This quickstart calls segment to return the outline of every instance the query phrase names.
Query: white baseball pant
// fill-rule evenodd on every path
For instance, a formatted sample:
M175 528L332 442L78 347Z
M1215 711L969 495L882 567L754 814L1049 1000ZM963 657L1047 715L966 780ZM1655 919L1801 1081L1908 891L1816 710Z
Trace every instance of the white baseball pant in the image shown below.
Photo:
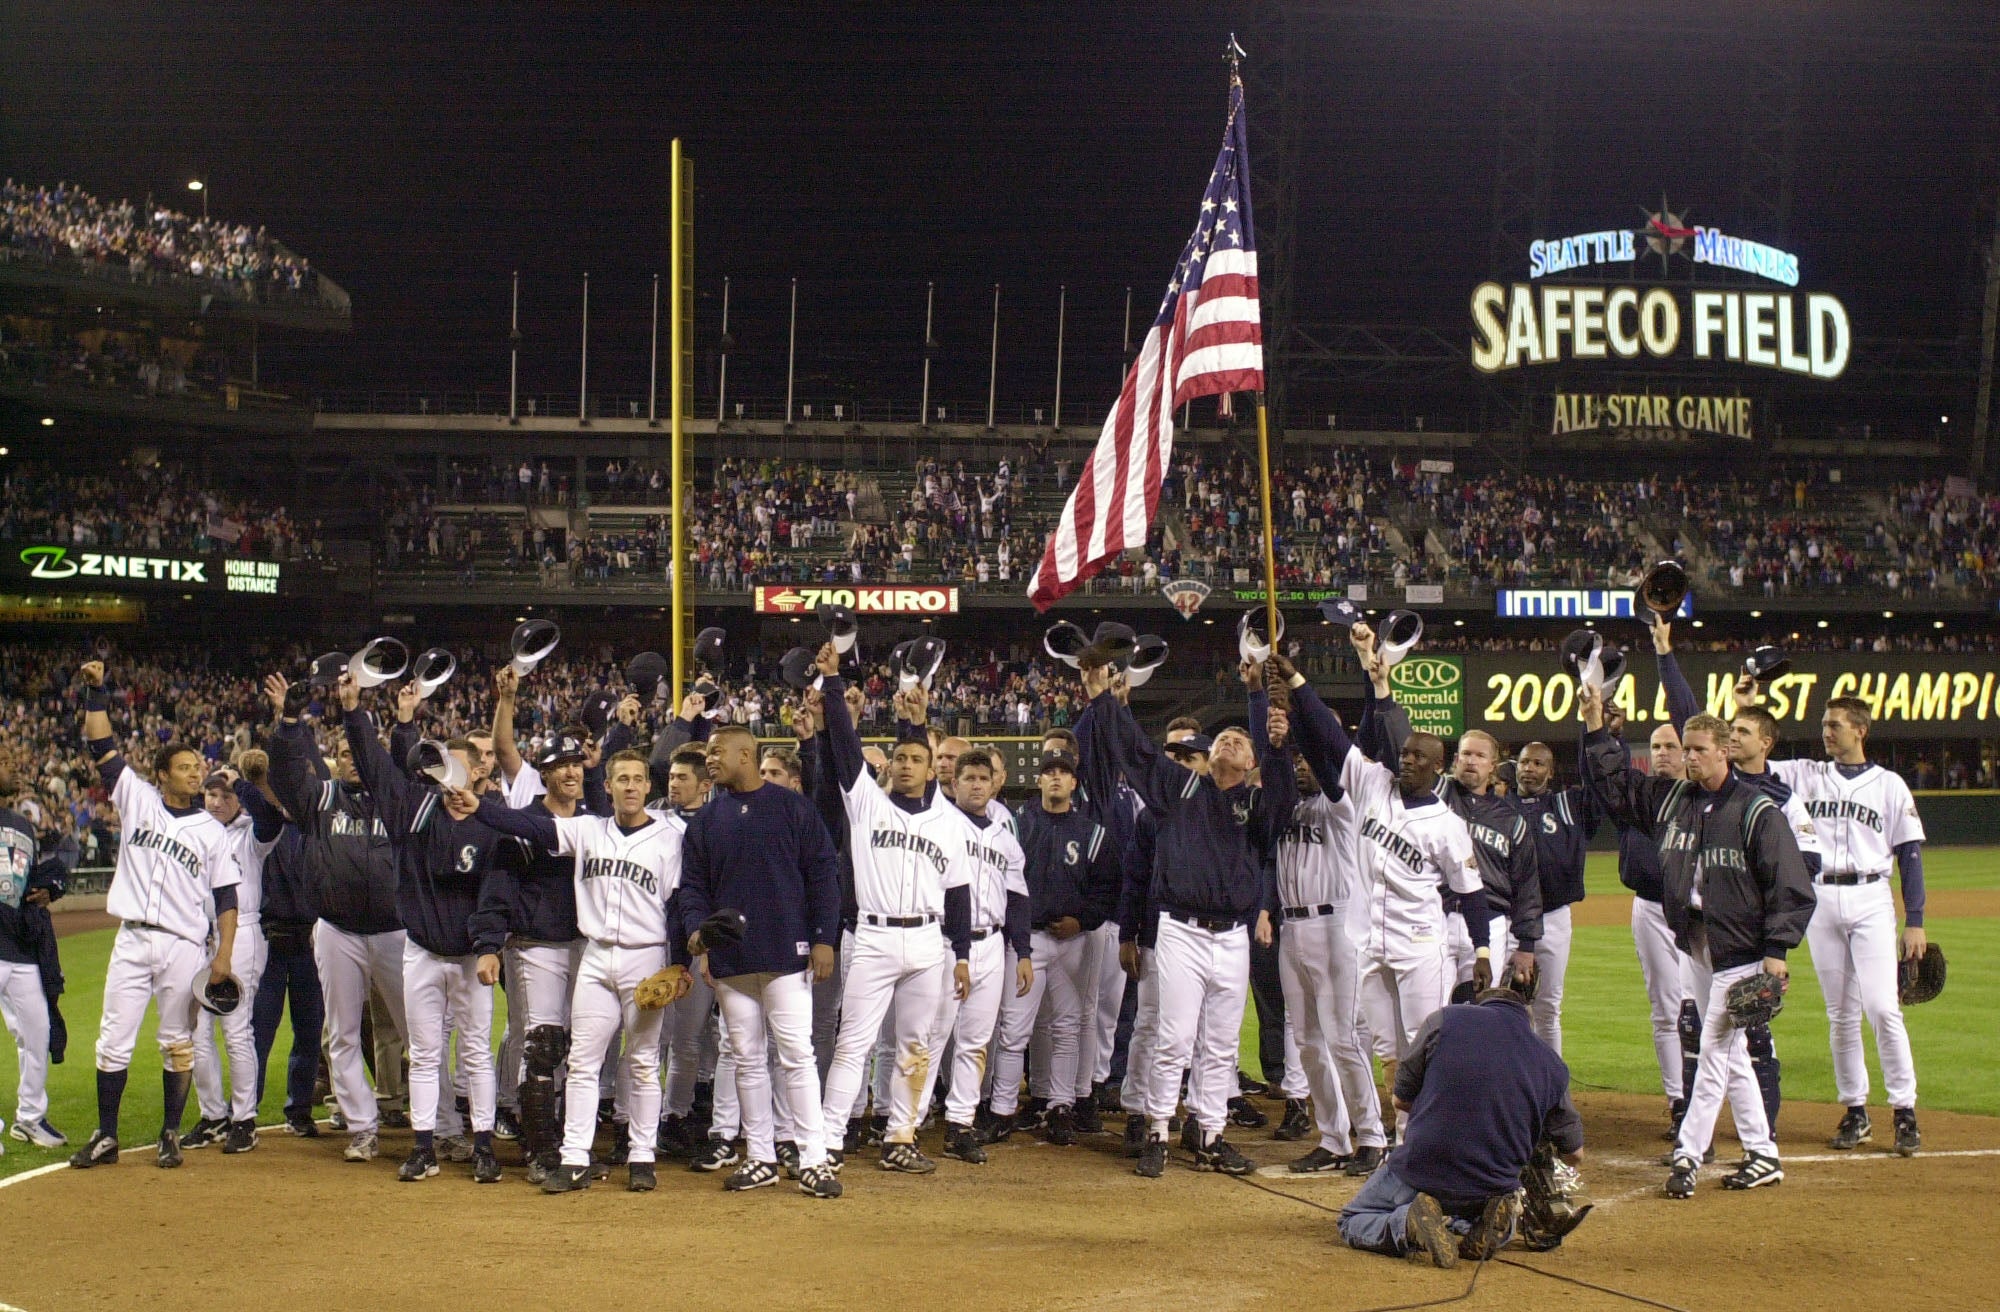
M812 1038L818 1074L823 1086L832 1061L839 1023L842 971L838 955L835 966L826 979L813 981L813 1017Z
M16 1123L23 1126L36 1125L48 1115L47 1082L50 1017L38 967L34 964L0 962L0 1016L16 1043L18 1079L15 1109Z
M800 970L781 974L768 972L739 975L715 980L715 993L734 1062L739 1112L750 1161L776 1162L770 1048L775 1046L792 1121L789 1138L799 1148L801 1168L823 1163L827 1139L819 1122L820 1090L811 1042L811 971ZM721 1092L722 1072L718 1061L718 1096Z
M1108 921L1089 935L1090 977L1083 991L1084 1019L1079 1048L1079 1079L1086 1079L1092 1088L1109 1080L1117 1020L1123 999L1125 977L1118 958L1118 925Z
M1128 1115L1145 1115L1147 1110L1147 1093L1154 1065L1158 1012L1157 974L1151 949L1141 948L1134 1023L1128 1043L1126 1070L1120 1090L1120 1103ZM1174 1083L1178 1094L1178 1071Z
M1569 904L1550 911L1544 911L1543 933L1534 948L1537 976L1535 990L1530 1009L1533 1031L1560 1057L1562 1050L1561 1009L1572 938L1572 912Z
M1893 1108L1914 1108L1917 1094L1914 1060L1899 999L1898 978L1900 947L1893 893L1886 878L1870 884L1848 886L1816 884L1817 903L1807 927L1806 939L1826 1004L1830 1027L1829 1035L1837 1097L1844 1106L1865 1106L1870 1093L1861 1029L1864 1014L1874 1032L1888 1100Z
M940 962L940 997L930 1041L930 1051L942 1054L951 1044L945 1118L952 1124L968 1128L973 1124L987 1065L987 1052L1005 999L1012 999L1013 975L1005 969L1007 955L1000 932L995 931L972 943L969 959L970 990L963 1003L956 997L953 979L955 960L947 954ZM941 1059L931 1063L917 1105L920 1111L930 1105L934 1088L946 1063Z
M1200 1123L1204 1144L1219 1136L1226 1122L1229 1098L1236 1095L1237 1050L1249 986L1249 932L1244 926L1212 931L1184 923L1162 912L1151 966L1158 971L1158 1013L1153 1074L1148 1083L1147 1112L1152 1136L1164 1137L1177 1101L1178 1073L1184 1067L1190 1067L1189 1104Z
M528 1029L546 1025L569 1029L574 981L585 942L581 939L566 944L524 940L510 944L502 951L508 984L508 1040L503 1041L499 1104L518 1106L509 1100L515 1096L524 1073L519 1039L515 1037L517 1022L522 1035ZM510 1040L513 1044L511 1066L505 1062ZM558 1088L561 1084L562 1069L557 1072Z
M1279 935L1279 963L1286 1008L1287 1028L1297 1034L1298 1061L1310 1094L1321 1147L1339 1156L1349 1152L1353 1143L1378 1147L1386 1144L1371 1063L1359 1042L1354 1019L1358 1007L1359 961L1346 932L1344 911L1285 921Z
M730 1042L726 1024L721 1027L711 1116L707 1137L732 1140L742 1135L744 1128L738 1073L738 1058ZM764 1026L770 1114L774 1142L797 1142L787 1083L779 1057L779 1047L767 1021Z
M578 962L570 1009L571 1046L569 1050L561 1163L567 1166L587 1166L595 1134L598 1096L606 1055L619 1035L626 1037L621 1068L629 1072L632 1081L628 1161L655 1161L660 1099L658 1072L660 1035L666 1010L639 1008L634 997L639 984L668 965L665 945L627 949L587 940Z
M1683 1059L1677 1023L1682 1002L1688 996L1686 955L1679 951L1660 902L1636 896L1632 899L1631 928L1649 1001L1652 1032L1663 1092L1670 1101L1683 1098Z
M901 928L861 924L854 933L854 948L843 980L842 1017L825 1095L823 1120L829 1140L855 1103L862 1080L862 1067L886 1017L894 1018L894 1069L887 1093L888 1142L913 1142L917 1120L916 1097L924 1085L930 1059L930 1031L935 1019L939 981L938 962L947 949L935 923Z
M107 1072L128 1069L149 1001L158 1011L158 1043L169 1070L188 1070L192 1063L192 1034L199 978L210 959L205 946L160 929L142 927L127 921L117 932L106 975L99 1034L96 1046L96 1069Z
M321 919L314 929L314 951L326 1007L330 1072L337 1105L351 1133L377 1130L378 1118L374 1089L369 1085L361 1042L361 1030L371 988L377 990L398 1034L409 1034L404 1004L403 963L408 936L401 930L365 935L350 934Z
M412 1129L422 1132L438 1129L440 1095L445 1082L448 1019L457 1023L458 1058L465 1068L473 1132L492 1130L497 1096L490 1035L493 989L476 981L477 955L440 957L411 942L405 942L403 999L410 1043L410 1096Z
M1429 952L1422 951L1423 945L1411 944L1411 951L1392 962L1370 955L1364 956L1358 998L1379 1055L1395 1057L1399 1061L1406 1054L1424 1020L1448 1003L1454 975L1445 944L1439 943ZM1398 1110L1395 1118L1400 1137L1407 1129L1408 1113Z
M267 949L259 922L239 926L232 947L231 966L241 985L241 1000L234 1012L219 1018L198 1010L194 1027L194 1082L200 1117L211 1120L254 1120L258 1110L258 1067L251 1019L257 990L266 963ZM214 1035L220 1029L229 1060L229 1092L225 1099L221 1059Z
M701 1071L709 1021L715 1005L715 993L712 985L696 970L691 972L692 984L688 994L674 1003L663 1025L663 1046L665 1050L665 1077L663 1111L665 1115L685 1117L691 1112Z
M1081 1034L1086 1022L1082 990L1087 981L1094 982L1095 961L1091 959L1091 935L1080 934L1063 942L1039 929L1031 935L1032 984L1028 994L1016 997L1010 989L1000 997L999 1040L994 1057L993 1113L1011 1116L1018 1108L1023 1069L1032 1036L1045 1010L1050 1053L1047 1073L1049 1106L1070 1106L1089 1095L1087 1072L1080 1064Z
M1703 1029L1694 1087L1688 1093L1688 1104L1675 1152L1699 1162L1707 1150L1725 1096L1730 1105L1738 1138L1746 1152L1776 1157L1777 1146L1767 1122L1762 1095L1749 1059L1746 1032L1733 1023L1726 1005L1729 985L1762 970L1761 960L1719 972L1712 970L1706 942L1697 936L1689 953L1693 977L1693 995L1703 1010Z
M1283 1048L1285 1067L1278 1089L1287 1100L1300 1100L1310 1097L1310 1084L1302 1068L1297 1029L1288 1002L1283 1027Z

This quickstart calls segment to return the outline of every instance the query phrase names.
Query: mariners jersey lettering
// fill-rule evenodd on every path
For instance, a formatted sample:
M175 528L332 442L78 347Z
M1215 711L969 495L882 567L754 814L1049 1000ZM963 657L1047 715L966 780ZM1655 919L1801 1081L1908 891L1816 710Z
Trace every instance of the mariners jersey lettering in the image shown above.
M680 883L685 820L677 815L655 815L650 823L628 833L611 817L581 814L572 817L552 816L559 838L558 854L572 854L576 857L575 880L578 928L587 939L613 946L635 948L659 946L669 941L668 902Z
M1346 906L1354 894L1358 878L1355 854L1359 820L1353 803L1345 794L1339 802L1329 801L1324 793L1301 798L1295 807L1292 819L1277 844L1277 892L1281 907Z
M1513 846L1512 837L1477 821L1467 820L1467 827L1476 844L1484 845L1503 858L1511 857Z
M261 915L261 889L264 864L270 853L277 845L277 839L266 841L257 839L254 833L254 824L248 812L243 811L224 830L224 841L235 862L239 878L236 895L239 927L260 923Z
M1925 832L1908 785L1899 775L1872 764L1850 777L1837 763L1813 761L1772 761L1768 767L1791 787L1805 814L1811 818L1826 874L1882 874L1893 866L1895 848L1906 842L1924 842Z
M943 914L944 889L968 883L968 863L962 856L968 823L941 791L933 791L929 804L912 813L899 807L864 769L843 795L850 826L849 848L854 868L856 903L859 913L898 917Z
M1425 798L1413 809L1405 804L1394 773L1351 748L1342 766L1341 784L1360 815L1358 852L1361 888L1368 900L1364 947L1371 956L1384 961L1433 953L1444 938L1444 920L1440 884L1462 894L1483 888L1471 836L1463 819L1440 801Z
M240 875L221 824L201 809L179 816L168 809L156 789L128 766L120 769L110 795L120 817L121 839L106 910L116 918L154 925L196 943L205 943L211 927L211 890L238 884Z
M970 885L972 925L975 929L1004 927L1008 893L1029 896L1025 878L1025 856L1011 824L1004 827L997 822L989 822L985 828L978 827L960 811L960 816L965 833L962 858L965 868L960 881Z

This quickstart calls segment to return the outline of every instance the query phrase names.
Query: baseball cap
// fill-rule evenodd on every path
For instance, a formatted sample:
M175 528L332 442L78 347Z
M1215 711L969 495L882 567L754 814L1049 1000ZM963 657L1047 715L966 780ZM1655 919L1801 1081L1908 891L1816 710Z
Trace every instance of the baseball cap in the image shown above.
M583 740L569 733L559 733L550 737L536 754L534 762L537 769L545 769L567 761L580 761L586 757L588 749Z
M1054 769L1064 770L1075 776L1078 772L1078 761L1071 753L1058 751L1045 754L1040 759L1037 769L1038 775Z
M1163 748L1168 754L1177 756L1184 755L1207 754L1211 751L1213 743L1212 736L1196 733L1178 741L1166 743Z

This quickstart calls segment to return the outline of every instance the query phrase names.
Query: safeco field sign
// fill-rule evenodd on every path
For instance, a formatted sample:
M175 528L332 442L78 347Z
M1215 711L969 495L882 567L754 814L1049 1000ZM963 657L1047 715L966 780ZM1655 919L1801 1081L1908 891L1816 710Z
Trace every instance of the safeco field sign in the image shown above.
M1448 741L1456 739L1463 731L1465 679L1460 659L1452 656L1411 656L1390 669L1390 682L1396 701L1407 710L1413 730L1434 734Z

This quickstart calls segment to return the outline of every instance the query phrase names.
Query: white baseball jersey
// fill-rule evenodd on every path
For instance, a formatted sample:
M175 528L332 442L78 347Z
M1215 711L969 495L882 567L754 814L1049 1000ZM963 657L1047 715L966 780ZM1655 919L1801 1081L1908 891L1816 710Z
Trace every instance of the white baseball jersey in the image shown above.
M1484 889L1472 840L1464 820L1441 802L1424 801L1413 811L1405 805L1394 773L1351 748L1342 767L1341 783L1359 816L1357 849L1367 909L1362 945L1368 956L1389 963L1411 955L1429 955L1445 942L1445 925L1440 885L1464 894Z
M1925 834L1911 791L1900 776L1873 763L1850 779L1834 761L1771 761L1768 767L1793 789L1793 799L1811 819L1826 874L1886 874L1894 866L1894 848L1906 842L1924 842Z
M537 797L545 794L547 790L538 771L524 762L511 780L505 781L503 796L505 802L511 809L524 809Z
M241 877L222 825L200 807L178 815L168 809L157 790L127 764L118 772L110 797L120 816L120 844L106 909L114 918L153 925L197 944L205 944L211 928L211 894L214 889L236 885Z
M892 917L943 916L944 889L968 883L969 874L962 854L967 826L956 806L939 791L934 789L928 805L913 813L900 808L865 769L844 792L844 803L850 824L849 851L854 869L857 908L861 913Z
M578 927L585 937L596 942L627 948L657 947L669 942L668 901L680 884L685 821L677 815L655 816L650 823L628 833L611 817L581 814L571 817L552 816L559 838L558 854L572 854L576 857L575 878Z
M986 809L987 818L996 824L1002 826L1011 834L1017 834L1016 820L1012 811L996 796L989 800Z
M1348 906L1360 881L1357 856L1359 817L1350 797L1333 802L1323 792L1300 798L1291 821L1281 836L1277 848L1277 894L1281 907Z
M1011 825L1004 826L992 818L983 829L972 823L960 809L959 815L964 833L961 859L965 865L964 880L971 887L971 924L974 929L1004 927L1008 894L1029 895L1025 880L1025 856ZM990 804L987 815L992 816Z
M269 854L278 844L276 839L265 841L257 839L254 833L254 823L248 812L244 811L232 822L224 827L224 841L236 864L238 879L236 895L239 927L259 923L261 916L261 887L263 866Z

